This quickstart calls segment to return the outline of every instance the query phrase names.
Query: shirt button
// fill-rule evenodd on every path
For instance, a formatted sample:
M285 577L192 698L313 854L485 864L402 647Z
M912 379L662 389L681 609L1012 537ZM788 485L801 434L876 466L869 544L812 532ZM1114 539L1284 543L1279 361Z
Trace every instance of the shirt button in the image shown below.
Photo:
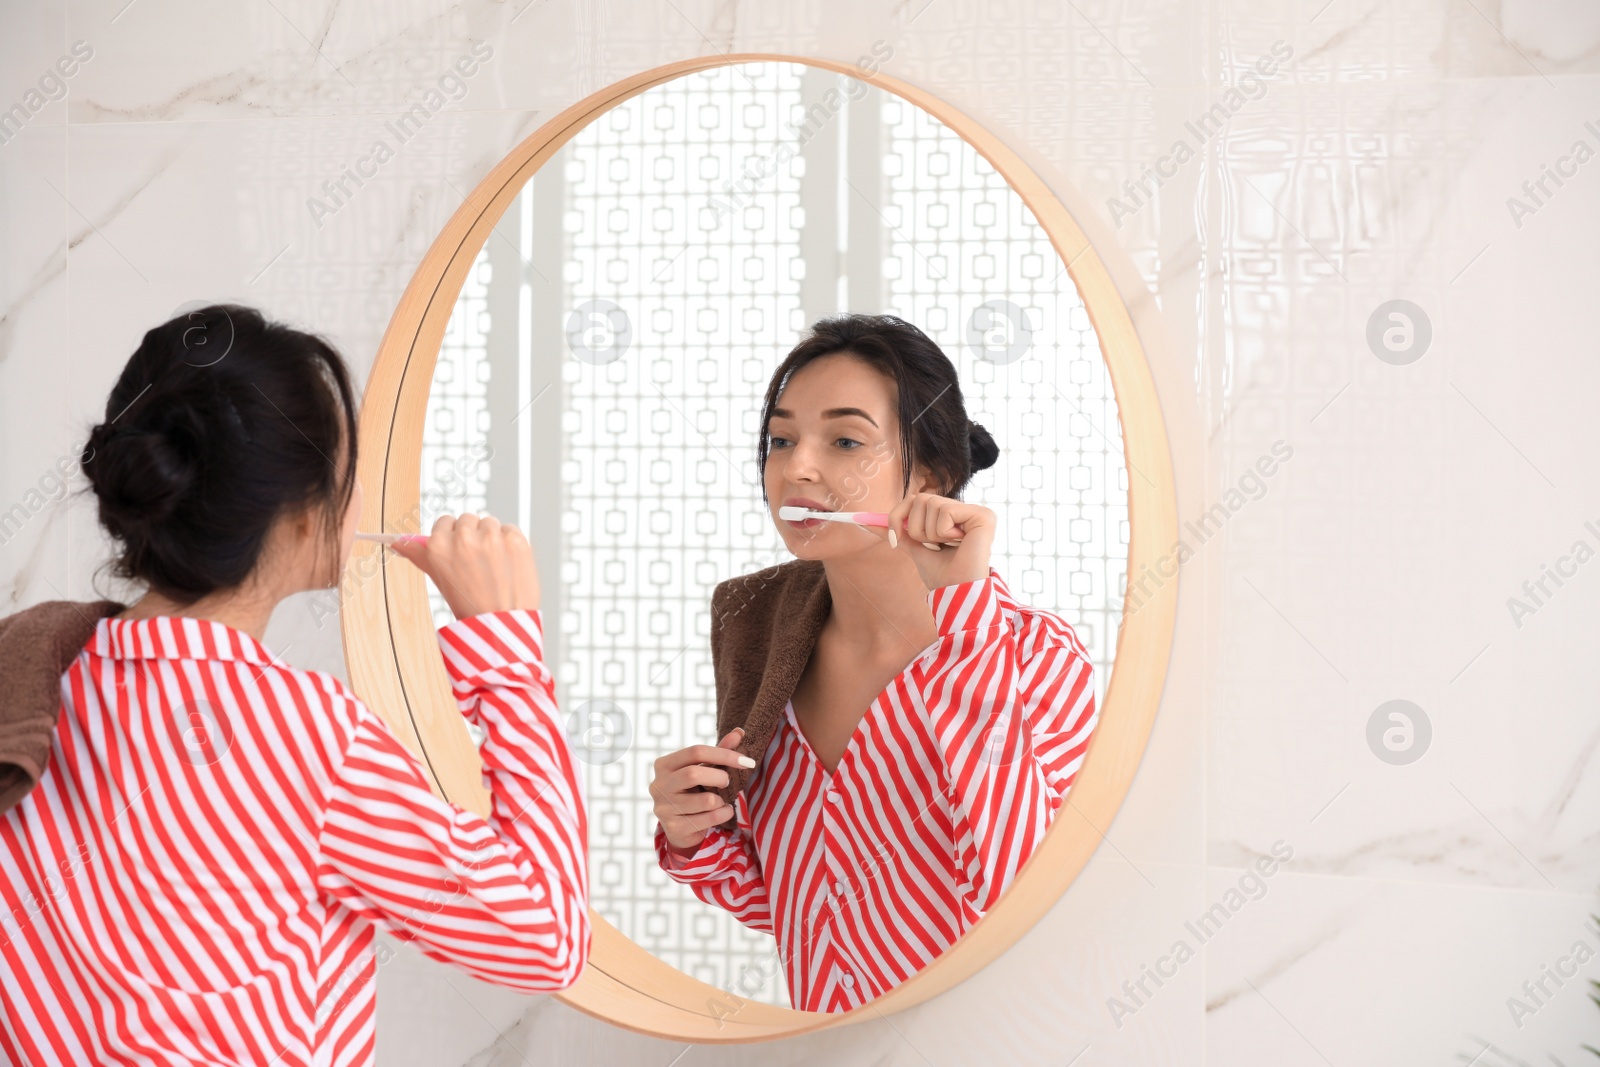
M839 793L837 789L833 788L829 788L826 793L826 799L830 802L837 802L839 799Z
M842 896L845 892L845 886L843 882L839 881L834 884L833 888L835 893Z
M842 976L842 984L848 988L853 987L854 983L854 977L848 973Z

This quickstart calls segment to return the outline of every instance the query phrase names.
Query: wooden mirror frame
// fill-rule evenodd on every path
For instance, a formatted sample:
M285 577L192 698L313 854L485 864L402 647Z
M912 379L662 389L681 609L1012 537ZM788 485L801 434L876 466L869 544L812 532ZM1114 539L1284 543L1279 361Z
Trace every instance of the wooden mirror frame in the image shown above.
M734 54L694 58L645 71L605 88L561 112L516 147L471 192L427 251L392 316L372 366L361 408L358 473L366 490L361 529L415 533L420 521L420 466L424 419L437 356L466 274L509 204L536 171L584 127L620 103L656 85L716 66L765 61L802 64L846 74L882 88L933 115L973 146L1020 195L1049 236L1087 307L1117 399L1128 479L1130 538L1128 577L1155 570L1160 586L1131 614L1124 605L1112 675L1098 725L1072 789L1044 838L1001 901L940 957L906 982L859 1008L839 1013L806 1012L750 1001L687 975L651 955L595 913L589 963L580 980L559 998L590 1015L652 1037L696 1043L750 1042L799 1035L911 1007L958 985L1011 947L1064 894L1110 826L1137 770L1162 694L1175 620L1177 581L1156 569L1157 558L1179 540L1170 450L1154 382L1131 318L1104 265L1065 206L1021 158L976 122L921 88L835 61L776 54ZM341 629L351 685L422 761L439 795L481 815L489 811L479 757L448 687L422 574L367 542L358 542L341 588Z

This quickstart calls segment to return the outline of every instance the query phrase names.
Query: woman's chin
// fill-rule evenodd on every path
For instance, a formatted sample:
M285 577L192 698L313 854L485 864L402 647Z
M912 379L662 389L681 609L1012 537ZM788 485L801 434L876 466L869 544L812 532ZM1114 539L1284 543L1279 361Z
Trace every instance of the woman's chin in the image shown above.
M837 535L852 531L826 530L821 533L816 532L816 528L779 529L786 546L793 555L799 559L821 561L846 557L871 549L873 544L864 538L847 540Z
M820 534L817 527L805 528L794 528L785 519L780 524L780 532L787 548L799 559L823 559L837 554L837 548L829 543L832 539Z

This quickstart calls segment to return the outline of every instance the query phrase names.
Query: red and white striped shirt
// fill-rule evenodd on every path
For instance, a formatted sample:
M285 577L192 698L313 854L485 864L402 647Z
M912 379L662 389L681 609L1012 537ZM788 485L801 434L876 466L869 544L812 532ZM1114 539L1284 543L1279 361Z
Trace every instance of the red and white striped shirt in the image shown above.
M794 1008L823 1012L850 1010L898 985L936 958L998 900L1042 837L1080 767L1098 716L1091 660L1070 626L1055 614L1019 606L993 567L988 577L933 589L927 596L939 637L882 691L865 713L831 776L801 734L791 702L763 760L736 804L737 830L713 828L691 858L672 855L658 822L656 844L662 868L704 900L733 912L747 927L775 934Z
M481 749L494 807L487 820L436 798L416 760L381 721L334 676L282 666L257 639L218 622L185 618L106 619L62 679L62 705L46 775L26 798L0 818L0 1049L19 1064L348 1065L374 1062L375 927L484 980L524 991L552 991L571 985L586 963L589 941L586 823L571 751L555 705L539 613L514 609L457 620L438 632L456 701L488 735Z

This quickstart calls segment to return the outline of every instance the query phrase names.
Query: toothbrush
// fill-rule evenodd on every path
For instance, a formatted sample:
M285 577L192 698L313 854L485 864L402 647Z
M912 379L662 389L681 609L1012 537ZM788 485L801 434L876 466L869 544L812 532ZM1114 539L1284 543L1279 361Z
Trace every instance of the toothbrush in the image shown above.
M796 506L782 506L779 510L779 519L791 521L801 521L809 519L850 523L863 526L888 527L887 513L877 512L838 512L822 511ZM943 544L953 547L959 546L959 541L943 542ZM924 542L926 547L937 550L937 546L931 543Z
M797 506L784 506L779 509L779 519L794 521L801 521L814 518L825 521L835 521L867 526L888 527L887 514L879 512L835 512L815 510Z
M359 532L354 535L357 540L364 540L386 545L391 545L403 541L410 541L425 542L429 539L427 534L394 534Z

